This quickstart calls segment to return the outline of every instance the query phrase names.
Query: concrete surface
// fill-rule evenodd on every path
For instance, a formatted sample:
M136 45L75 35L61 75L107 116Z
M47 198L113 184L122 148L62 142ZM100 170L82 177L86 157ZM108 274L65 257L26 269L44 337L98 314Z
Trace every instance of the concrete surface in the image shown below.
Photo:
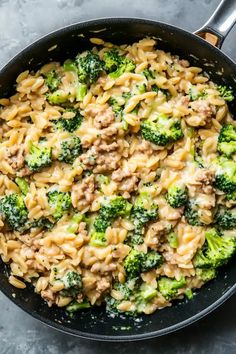
M236 319L235 296L220 308L206 318L186 329L166 337L142 342L121 344L91 342L64 335L41 324L20 310L0 293L0 354L108 354L112 352L122 354L130 353L145 354L159 353L166 354L236 354ZM174 24L191 31L195 30L203 24L218 4L220 0L46 0L0 0L0 66L4 65L8 60L26 45L48 32L74 22L98 17L113 16L131 16L151 18ZM223 51L236 61L236 47L235 43L236 27L228 37L223 47Z

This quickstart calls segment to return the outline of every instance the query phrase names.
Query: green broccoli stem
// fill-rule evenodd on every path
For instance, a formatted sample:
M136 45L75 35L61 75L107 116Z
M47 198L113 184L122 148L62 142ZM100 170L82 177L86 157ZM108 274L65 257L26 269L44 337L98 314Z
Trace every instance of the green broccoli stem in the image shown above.
M120 76L126 72L130 72L134 71L135 67L135 65L133 61L125 56L120 54L119 53L117 49L112 48L112 49L104 53L104 58L103 56L104 63L104 67L110 77L114 79L118 78Z
M16 183L19 187L22 193L22 194L26 195L28 193L29 189L29 185L25 178L17 177L16 176L15 181Z
M81 310L90 308L91 306L91 305L88 300L85 300L81 303L80 303L76 301L72 301L66 308L66 310L70 313L74 313Z

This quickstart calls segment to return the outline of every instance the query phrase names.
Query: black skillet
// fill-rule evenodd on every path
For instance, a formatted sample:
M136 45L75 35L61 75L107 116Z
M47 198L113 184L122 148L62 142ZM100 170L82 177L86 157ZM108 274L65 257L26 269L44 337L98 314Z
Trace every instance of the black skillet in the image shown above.
M27 69L35 69L52 60L64 60L91 46L88 38L97 37L119 44L137 41L146 36L153 36L159 38L158 45L159 47L188 59L191 63L204 68L215 82L231 86L236 93L236 65L225 55L221 51L198 36L170 25L145 19L129 18L110 18L88 21L72 25L49 34L29 46L13 58L0 72L0 97L7 96L13 92L13 87L16 76L21 72ZM212 311L236 292L236 268L233 262L221 270L217 279L204 286L194 297L191 301L176 302L173 306L157 312L148 316L141 316L137 321L123 316L114 318L108 315L103 307L97 308L79 313L75 319L70 319L63 309L48 307L39 296L34 293L32 288L28 287L24 290L16 289L8 283L5 266L0 262L0 290L17 305L37 319L50 326L73 335L86 338L107 341L134 341L163 335L189 325ZM225 37L236 21L236 0L223 0L210 20L196 33L202 37L206 37L206 33L212 33L210 40L220 47ZM231 107L233 114L236 107L235 103Z

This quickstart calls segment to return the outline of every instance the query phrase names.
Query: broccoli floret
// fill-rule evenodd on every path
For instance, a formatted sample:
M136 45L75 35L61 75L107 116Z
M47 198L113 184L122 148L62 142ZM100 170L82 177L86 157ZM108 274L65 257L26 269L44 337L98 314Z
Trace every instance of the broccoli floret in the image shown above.
M94 223L94 227L96 231L100 233L104 233L106 230L111 224L113 219L112 217L108 217L104 209L102 209L101 211L100 209L99 216L95 219Z
M86 83L79 82L77 83L76 92L76 101L81 102L82 102L84 98L87 93L88 88ZM66 60L63 65L64 70L67 71L72 71L76 73L76 75L78 70L76 62L71 60Z
M162 92L167 98L170 96L170 92L166 89L162 89L160 88L155 84L151 86L151 90L158 93L158 92Z
M228 157L229 157L234 154L235 154L236 150L236 141L233 141L229 142L222 142L218 144L218 151Z
M153 250L148 252L144 255L141 270L142 272L146 272L154 268L158 267L163 263L163 259L161 255L157 252Z
M138 278L132 278L134 279L129 279L124 283L115 282L112 287L115 291L119 293L119 300L112 297L113 296L108 296L105 298L106 306L107 311L112 313L116 315L122 312L122 311L118 309L118 307L122 301L127 300L134 300L135 296L139 289L140 283L140 279ZM126 311L126 314L130 315L134 315L137 314L133 311Z
M65 276L61 279L64 284L64 288L61 292L60 290L60 295L61 295L65 297L69 296L74 297L78 295L81 292L82 288L82 284L81 275L78 273L74 271L68 271Z
M106 312L112 314L112 316L117 316L124 313L124 315L132 316L135 317L137 313L135 313L137 312L132 310L126 311L125 312L117 308L121 304L122 300L118 300L114 298L113 297L108 295L105 299L106 307Z
M197 278L198 278L204 282L207 282L213 279L217 276L217 272L215 268L207 268L203 269L201 268L197 268L196 270L196 274Z
M76 158L77 157L81 154L82 150L81 142L79 137L75 136L73 136L61 142L60 147L61 145L60 155L59 153L58 160L67 163L72 164Z
M221 129L220 132L218 139L219 142L227 142L236 141L236 128L231 124L224 124Z
M196 203L193 201L189 201L186 206L184 213L186 220L190 225L195 226L201 226L204 224L200 221L199 216L198 207Z
M113 286L113 288L117 291L119 291L122 298L122 300L129 300L132 295L133 295L134 289L136 289L136 287L137 279L133 279L129 280L124 283L120 283L116 282Z
M137 307L138 312L142 312L142 308L152 299L157 296L158 293L156 288L153 288L155 287L143 283L140 288L140 291L137 297L136 303L136 307L138 304L138 309Z
M63 215L65 211L69 210L72 204L71 201L71 197L69 193L67 192L62 192L58 191L54 190L56 191L52 191L47 194L48 198L49 204L53 211L52 215L56 220L61 218Z
M134 225L134 229L130 234L128 238L127 243L132 246L135 245L141 244L143 243L143 239L145 228L144 230L145 224L146 224L151 221L156 219L158 216L158 206L154 204L148 192L141 192L137 198L136 198L130 217Z
M116 299L111 296L106 296L105 300L106 306L106 311L107 313L111 313L113 315L117 315L121 312L118 308L118 307L121 302L121 301Z
M27 165L31 171L36 172L40 170L41 168L46 167L51 165L52 161L52 149L39 144L37 146L33 144L32 143L29 152L30 153L26 155L25 160L25 161Z
M204 161L201 155L195 150L194 151L194 156L193 154L194 160L194 161L197 165L199 168L204 168Z
M104 53L104 60L105 66L104 66L106 71L110 73L116 71L118 68L120 64L120 57L119 53L117 49L114 48Z
M163 259L162 257L158 252L154 251L148 251L147 253L136 251L138 250L132 249L128 255L126 257L124 261L124 267L128 279L132 279L138 277L142 272L146 272L156 267L158 267L163 263Z
M157 206L153 204L149 209L145 209L144 207L137 204L135 204L132 210L130 219L133 223L134 227L134 229L130 232L126 241L130 246L142 244L144 241L143 236L144 238L145 226L148 222L155 220L158 216L158 208Z
M236 251L236 244L235 239L222 236L220 236L216 229L211 229L206 232L205 236L206 240L204 247L198 251L194 258L194 263L195 267L202 268L215 268L223 265L227 263L228 261Z
M97 231L93 232L92 233L90 237L90 245L92 246L99 247L103 247L107 245L107 242L106 237L104 232L95 232Z
M178 280L166 277L162 277L158 280L157 285L158 283L158 288L161 294L168 300L172 299L173 298L178 294L178 290L182 288L186 285L186 281L185 278L180 278L182 279Z
M128 125L128 123L124 120L124 116L123 112L124 108L128 101L131 96L132 98L132 94L129 92L127 93L123 93L122 97L124 98L123 102L119 103L115 98L111 97L108 102L112 108L114 113L115 113L116 117L121 118L119 119L123 120L124 125L124 129L127 129ZM138 103L135 107L130 113L137 114L140 107L140 103Z
M133 245L138 245L143 244L144 240L144 228L142 224L137 223L134 230L128 234L128 236L125 241L125 243L129 245L131 247L135 246Z
M117 314L123 312L118 309L118 307L123 300L127 300L134 299L136 294L139 290L140 281L139 278L132 278L134 279L129 279L124 283L115 282L113 285L113 289L117 292L119 292L119 300L116 299L111 296L107 296L105 299L106 303L106 307L107 311L114 313L112 314ZM130 312L125 312L129 315L135 315L135 312L128 311Z
M25 229L32 228L45 228L49 230L53 228L54 224L53 222L52 222L48 219L44 217L41 218L37 220L32 221L34 222L30 222L26 223Z
M235 208L231 209L222 209L224 208L220 209L216 216L216 222L220 228L225 229L223 230L228 230L232 229L236 227L236 210Z
M126 130L128 129L128 124L124 119L124 117L123 110L126 103L127 102L121 104L113 97L111 97L108 102L109 104L112 108L113 112L114 112L116 117L120 119L123 123L123 129Z
M221 129L218 139L218 151L223 154L229 157L236 152L236 128L231 124L225 124Z
M74 99L74 98L79 102L83 101L84 98L87 92L87 86L84 84L80 83L79 82L75 88L75 95L72 94L61 89L59 89L51 93L47 93L46 96L47 101L52 105L58 105L69 104L71 98Z
M147 80L152 79L156 78L155 77L155 76L154 72L150 69L147 68L143 70L143 75L145 76Z
M134 203L134 207L141 208L142 208L151 212L153 212L157 213L158 209L158 206L155 204L154 204L153 200L148 191L142 190L141 190L139 194L136 198Z
M156 287L151 286L141 281L140 278L132 278L134 279L129 279L123 284L119 283L115 283L113 287L116 292L119 292L119 301L111 296L110 296L105 299L108 312L109 311L116 315L116 314L123 313L123 311L118 309L118 306L125 300L129 300L133 302L134 306L133 310L125 311L125 314L131 316L135 316L139 313L143 312L148 304L152 299L158 295Z
M141 124L141 133L143 138L157 145L161 146L165 146L170 143L174 142L182 138L183 134L180 122L169 118L161 113L154 121L144 120Z
M158 217L158 209L157 207L149 210L147 210L143 207L136 205L134 205L134 206L131 213L131 221L132 219L134 225L134 229L132 232L131 239L130 241L132 245L137 244L142 244L143 242L144 228L145 224L146 224L151 221L154 220Z
M28 212L24 202L24 196L20 194L13 193L1 198L0 203L0 212L3 216L11 228L14 230L20 231L25 225L28 219Z
M209 268L213 266L211 259L208 259L210 258L206 256L202 249L199 249L194 258L194 266L200 268Z
M115 113L116 117L120 117L122 115L123 111L123 107L121 104L120 106L118 102L114 97L110 97L109 101L108 102L110 106L111 106L114 113Z
M29 189L29 185L25 178L17 177L16 176L15 182L19 187L22 193L22 194L26 195L27 194Z
M92 52L93 51L88 51L88 52L81 54L79 54L76 58L77 72L79 80L82 83L89 85L96 82L98 78L101 74L103 70L103 62L102 62L97 54Z
M110 182L110 178L107 176L102 174L98 174L96 175L96 179L97 183L101 186L104 185L108 185Z
M54 105L58 105L66 103L69 100L70 96L71 95L63 90L59 89L51 93L47 93L46 96L47 101L51 104Z
M86 299L84 301L80 303L76 301L75 300L70 303L66 308L66 310L71 314L72 312L72 314L76 312L81 310L90 308L91 306L90 302Z
M82 288L82 283L80 274L74 271L70 271L66 273L66 275L62 278L63 284L64 282L65 289L69 289L73 287L75 287L79 289L80 291Z
M48 72L44 75L45 78L45 82L49 89L53 92L58 89L59 86L61 82L61 80L59 76L56 72L55 70L52 70Z
M142 270L142 264L144 257L144 253L136 250L132 249L128 255L126 257L124 261L124 268L126 272L128 279L130 279L135 278L139 276Z
M100 208L98 217L95 219L94 223L94 227L97 232L105 232L108 226L110 226L113 220L119 216L127 216L130 212L132 205L126 201L123 197L116 197L115 199L109 200Z
M205 163L202 156L202 148L203 140L202 142L195 144L192 145L190 149L190 154L192 155L192 159L195 164L200 168L204 168ZM187 134L189 137L194 139L195 135L195 129L193 128L188 128L188 130Z
M80 126L83 118L79 111L78 110L68 109L64 112L73 112L75 113L74 117L69 119L61 118L58 119L53 121L55 125L56 129L67 131L71 133L77 130Z
M134 315L140 313L144 312L147 306L152 300L154 298L158 295L158 291L157 291L156 287L143 283L140 287L137 293L136 294L134 301L135 303L135 310Z
M236 191L236 163L233 161L229 160L221 159L217 169L215 180L215 186L220 190L221 190L226 193L232 193L235 189Z
M167 201L171 207L176 208L182 207L182 206L186 205L188 198L187 188L184 186L172 185L168 190L167 197Z
M103 59L105 64L104 67L107 72L108 72L110 77L115 79L122 75L122 74L126 72L130 72L134 71L135 67L135 65L133 61L125 56L119 54L118 50L114 49L112 49L104 53L104 57Z
M230 193L227 193L226 195L226 199L230 201L236 201L236 190Z
M219 91L220 95L225 101L229 101L229 102L233 100L234 100L234 96L233 91L226 86L223 86L221 85L217 87L218 91Z
M191 101L194 101L199 99L200 98L204 98L202 99L206 98L207 94L205 91L199 91L197 87L193 85L192 85L189 90L189 94L188 92Z

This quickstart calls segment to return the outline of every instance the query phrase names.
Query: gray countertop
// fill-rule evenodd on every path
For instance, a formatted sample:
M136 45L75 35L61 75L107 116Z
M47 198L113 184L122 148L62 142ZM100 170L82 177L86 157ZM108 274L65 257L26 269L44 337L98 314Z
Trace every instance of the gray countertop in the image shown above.
M234 305L236 295L213 313L190 327L162 338L142 342L121 344L92 342L71 337L49 328L33 319L18 308L0 293L0 354L73 354L77 353L84 354L109 354L113 351L121 354L135 352L139 354L160 352L166 354L236 354L236 309ZM115 16L133 16L150 18L170 23L191 31L195 30L203 24L218 4L220 0L86 0L0 0L0 66L4 65L8 60L26 45L48 32L74 22L98 17ZM235 43L236 27L230 34L225 42L222 50L236 61L236 48Z

